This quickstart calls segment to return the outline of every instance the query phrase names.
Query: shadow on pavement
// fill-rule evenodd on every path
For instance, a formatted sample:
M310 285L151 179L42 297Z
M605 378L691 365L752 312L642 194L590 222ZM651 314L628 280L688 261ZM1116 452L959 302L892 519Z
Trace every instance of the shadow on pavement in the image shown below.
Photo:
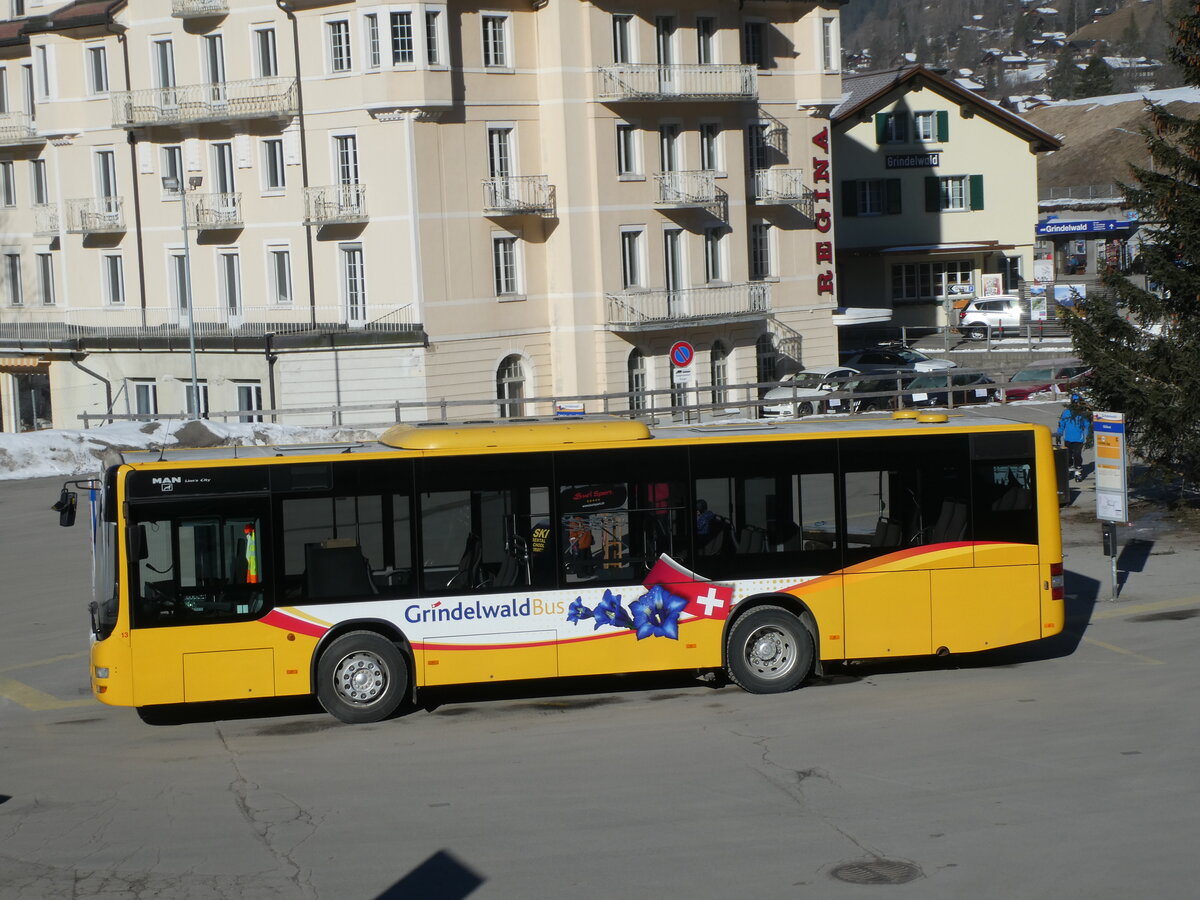
M1154 541L1138 538L1132 538L1123 547L1117 559L1117 581L1118 593L1124 588L1130 574L1143 572L1155 543Z

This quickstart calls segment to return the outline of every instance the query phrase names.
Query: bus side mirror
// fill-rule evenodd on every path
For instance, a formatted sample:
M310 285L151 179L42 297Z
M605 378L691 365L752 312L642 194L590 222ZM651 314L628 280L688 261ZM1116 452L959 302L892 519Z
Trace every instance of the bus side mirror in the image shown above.
M59 500L53 505L52 509L59 512L59 524L63 527L69 527L74 525L76 517L78 499L77 494L64 488L61 492Z

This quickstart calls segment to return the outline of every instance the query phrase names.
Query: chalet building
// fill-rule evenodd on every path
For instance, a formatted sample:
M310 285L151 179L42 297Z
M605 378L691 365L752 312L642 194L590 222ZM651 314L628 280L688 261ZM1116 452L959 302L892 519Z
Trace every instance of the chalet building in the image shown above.
M683 339L696 347L696 384L715 386L771 378L789 356L796 365L836 359L828 114L840 98L839 0L804 2L682 0L672 5L501 0L486 7L456 2L157 0L31 0L10 6L0 28L0 398L4 430L78 426L80 414L183 415L189 410L257 419L260 410L343 407L345 422L381 421L391 413L350 406L393 404L403 418L435 417L443 400L480 399L459 415L546 413L552 398L575 395L642 392L672 387L668 350ZM328 411L286 416L286 422L330 422ZM192 397L192 342L199 390Z
M1015 291L1032 270L1037 204L1037 154L1058 148L1059 141L1025 121L922 66L844 77L844 100L833 112L833 146L837 169L835 189L838 303L856 321L889 321L899 325L936 325L945 322L952 302L991 290Z

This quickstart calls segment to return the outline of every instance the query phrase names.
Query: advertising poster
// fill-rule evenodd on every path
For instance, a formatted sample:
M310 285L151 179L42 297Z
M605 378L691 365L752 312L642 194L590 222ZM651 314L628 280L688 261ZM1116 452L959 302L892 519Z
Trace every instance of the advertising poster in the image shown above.
M1031 317L1031 321L1036 322L1043 322L1047 320L1048 310L1047 285L1041 284L1030 287L1029 293Z
M1055 284L1053 287L1054 292L1053 296L1056 303L1061 306L1068 307L1073 307L1076 301L1086 296L1086 286L1081 284Z
M989 297L1000 296L1003 292L1003 277L1000 273L981 274L982 297Z
M1054 273L1054 264L1052 259L1035 259L1033 265L1033 277L1035 284L1045 284L1053 281Z

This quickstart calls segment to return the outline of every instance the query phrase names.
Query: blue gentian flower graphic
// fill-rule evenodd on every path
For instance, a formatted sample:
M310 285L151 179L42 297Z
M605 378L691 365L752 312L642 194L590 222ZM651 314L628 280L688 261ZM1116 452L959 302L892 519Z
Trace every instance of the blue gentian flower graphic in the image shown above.
M678 622L680 614L687 605L687 600L671 593L660 585L654 585L646 594L630 604L630 610L633 614L633 626L636 630L638 641L650 636L663 637L678 640Z
M593 617L593 610L587 607L583 604L582 597L578 597L570 604L567 616L567 621L573 623L577 623L582 620Z
M611 625L615 627L633 628L634 624L628 613L620 603L621 597L614 594L606 588L602 601L594 610L592 614L595 620L594 630L598 630L601 625Z

